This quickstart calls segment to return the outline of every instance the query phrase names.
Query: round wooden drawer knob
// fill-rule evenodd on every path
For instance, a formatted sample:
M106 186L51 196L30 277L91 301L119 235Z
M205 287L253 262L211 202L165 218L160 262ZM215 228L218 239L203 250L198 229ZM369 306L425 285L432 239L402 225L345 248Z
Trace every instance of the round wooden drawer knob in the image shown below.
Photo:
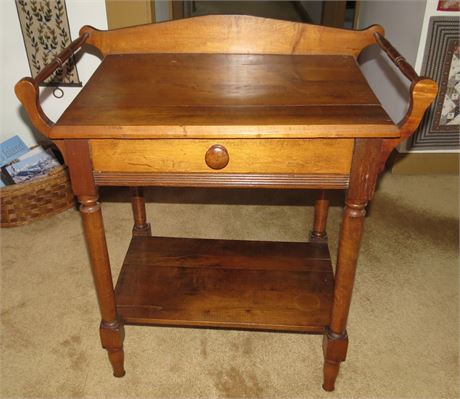
M226 149L223 145L217 144L210 147L207 151L205 155L205 161L207 165L211 168L216 170L225 168L224 167L228 164L229 160L229 155Z

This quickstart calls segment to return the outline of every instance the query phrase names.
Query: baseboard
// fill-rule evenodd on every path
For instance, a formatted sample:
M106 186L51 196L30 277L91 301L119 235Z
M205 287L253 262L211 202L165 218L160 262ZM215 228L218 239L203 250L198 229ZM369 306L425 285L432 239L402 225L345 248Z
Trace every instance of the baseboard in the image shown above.
M395 152L390 159L387 166L391 170L392 174L409 175L414 175L418 174L422 175L427 174L459 174L459 165L460 153L401 153Z

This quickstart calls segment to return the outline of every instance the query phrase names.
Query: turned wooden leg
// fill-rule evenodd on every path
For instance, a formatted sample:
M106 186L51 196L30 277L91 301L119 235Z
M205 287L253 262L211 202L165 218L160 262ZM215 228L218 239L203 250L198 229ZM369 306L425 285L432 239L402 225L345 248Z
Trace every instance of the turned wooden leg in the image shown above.
M333 391L338 374L341 362L345 361L348 344L348 337L346 333L340 334L336 334L328 330L325 334L323 340L323 349L325 361L324 362L324 376L323 389L327 391Z
M151 236L151 228L150 223L147 222L146 214L145 201L142 187L131 187L131 200L134 219L134 224L132 232L134 236Z
M355 201L348 199L344 211L341 230L335 279L334 299L331 316L331 321L329 330L325 333L323 343L323 349L325 361L324 366L324 379L323 388L327 391L333 391L336 379L339 371L340 363L345 361L348 344L348 338L346 330L346 326L350 305L356 269L359 250L362 235L366 202L360 201Z
M319 190L317 198L315 204L314 219L313 230L311 231L310 238L311 241L326 241L327 239L326 227L328 214L329 202L326 195L326 190Z
M90 258L92 271L102 319L100 327L100 334L102 345L108 352L109 358L113 368L114 376L121 377L125 374L123 362L124 358L123 351L123 347L124 331L122 323L117 319L115 298L111 272L100 205L97 201L97 196L79 196L80 208L88 250Z
M340 234L335 276L334 295L330 323L325 333L323 342L324 360L324 377L323 388L327 391L334 390L335 382L339 371L340 363L345 361L348 344L348 337L346 329L347 321L351 300L359 251L363 230L366 204L373 196L377 179L379 164L373 161L381 155L382 141L370 139L356 139L351 168L349 186L347 191Z
M116 377L122 377L125 375L124 364L124 353L123 349L124 333L124 326L118 321L111 323L107 323L102 321L100 325L100 335L103 348L107 350L109 359L113 368L113 375Z

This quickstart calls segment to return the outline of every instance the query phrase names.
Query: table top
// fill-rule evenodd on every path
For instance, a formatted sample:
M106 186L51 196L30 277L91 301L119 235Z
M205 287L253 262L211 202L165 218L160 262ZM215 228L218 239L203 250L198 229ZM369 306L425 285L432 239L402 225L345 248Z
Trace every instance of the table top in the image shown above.
M216 54L121 54L106 56L97 70L51 130L50 138L187 138L232 137L244 138L263 137L308 138L313 137L399 137L399 130L386 113L370 88L353 56L340 55L282 55Z

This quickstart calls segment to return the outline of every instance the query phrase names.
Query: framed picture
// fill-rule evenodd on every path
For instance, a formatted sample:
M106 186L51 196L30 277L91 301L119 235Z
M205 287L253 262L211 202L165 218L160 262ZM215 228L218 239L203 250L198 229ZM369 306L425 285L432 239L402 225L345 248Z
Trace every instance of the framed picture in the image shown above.
M460 11L460 0L440 0L439 2L438 0L438 5L437 10L440 11Z
M434 79L439 84L439 93L416 132L408 142L410 151L425 150L459 150L460 139L459 135L460 123L460 111L459 107L460 95L460 48L459 39L460 31L459 27L460 18L454 17L431 17L429 25L421 75Z

